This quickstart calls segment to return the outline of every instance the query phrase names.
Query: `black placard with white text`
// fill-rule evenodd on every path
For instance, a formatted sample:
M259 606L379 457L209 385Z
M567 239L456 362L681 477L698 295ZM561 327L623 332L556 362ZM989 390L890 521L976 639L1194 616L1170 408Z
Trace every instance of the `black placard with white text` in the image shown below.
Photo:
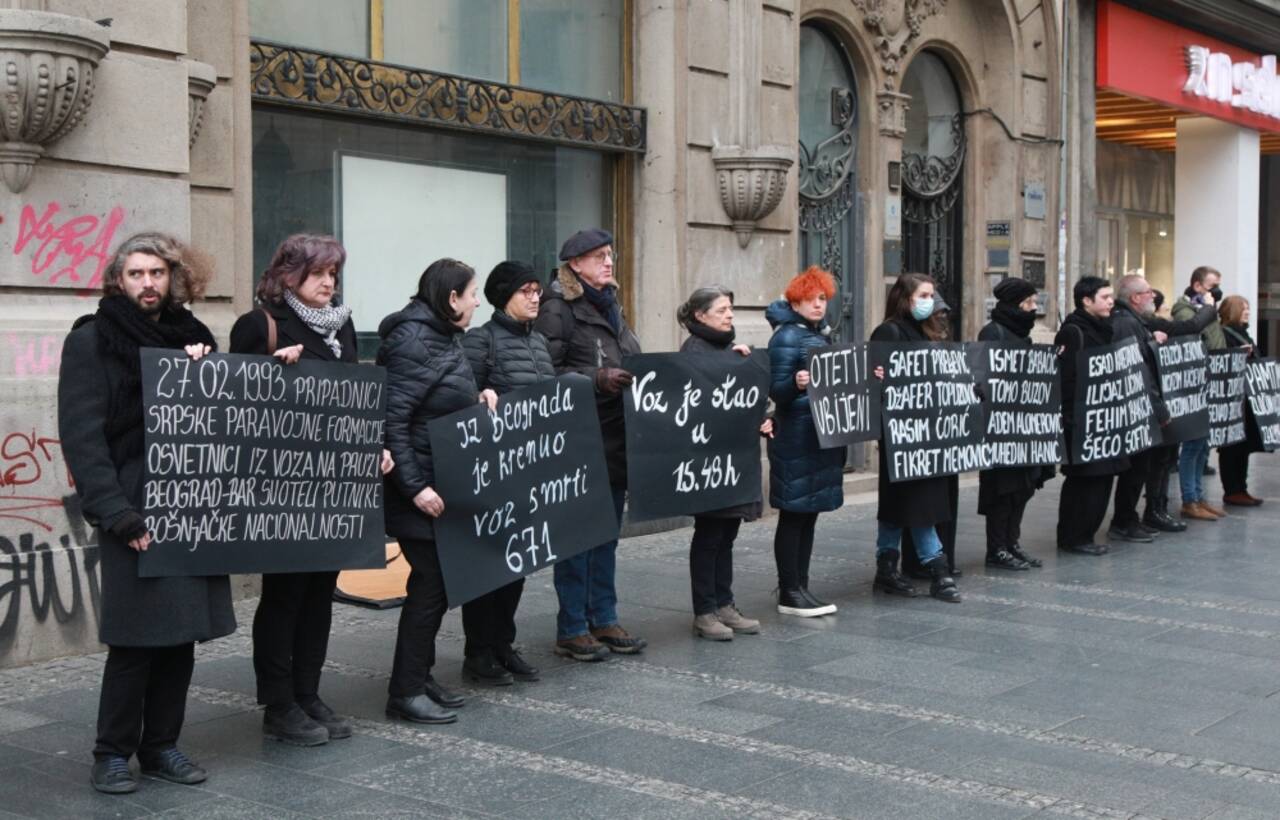
M1247 436L1245 415L1246 387L1246 376L1248 353L1241 348L1210 351L1207 361L1208 377L1207 391L1209 423L1209 446L1213 448L1231 445L1245 440Z
M431 421L429 427L436 490L444 501L445 511L434 523L438 556L450 607L457 606L557 562L617 538L618 528L606 466L593 389L589 380L577 374L569 374L500 396L495 412L480 404Z
M895 482L962 473L991 468L991 449L983 441L986 424L984 407L975 388L976 381L964 344L948 342L881 343L872 342L871 360L884 368L881 417L890 481Z
M982 342L968 345L971 366L982 386L986 404L986 423L984 440L989 446L992 464L998 467L1026 467L1060 464L1065 454L1061 418L1061 383L1057 350L1053 345Z
M1247 378L1248 398L1258 426L1263 448L1268 453L1280 448L1280 361L1273 358L1260 358L1248 361Z
M623 365L635 378L624 394L629 494L628 519L639 520L700 513L761 500L760 431L768 401L769 361L766 351L754 351L750 356L676 353L644 354L627 357Z
M1155 344L1162 399L1170 416L1169 422L1161 430L1163 441L1169 444L1203 439L1209 435L1207 349L1201 338L1196 335L1170 338L1164 344Z
M869 349L866 343L834 345L817 349L810 355L808 366L811 380L807 390L811 412L821 448L831 448L878 439L880 432L878 383L870 373Z
M384 370L375 366L305 360L287 366L272 357L214 353L195 362L179 350L144 348L141 352L145 429L144 515L153 538L149 549L139 554L138 572L141 577L326 571L384 567L385 550L381 463L385 411Z
M1129 338L1118 342L1077 352L1077 376L1072 437L1072 464L1083 464L1133 455L1157 445L1161 441L1158 425L1151 399L1152 381L1137 338Z

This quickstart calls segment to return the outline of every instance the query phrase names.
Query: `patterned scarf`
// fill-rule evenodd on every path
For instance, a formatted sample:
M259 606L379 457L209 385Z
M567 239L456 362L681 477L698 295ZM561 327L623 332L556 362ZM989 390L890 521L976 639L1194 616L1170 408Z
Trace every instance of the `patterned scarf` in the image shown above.
M351 313L350 307L346 305L329 305L324 308L311 308L302 303L291 291L286 289L283 294L286 302L293 311L305 324L322 337L337 358L341 358L342 346L336 337L337 333L349 320Z

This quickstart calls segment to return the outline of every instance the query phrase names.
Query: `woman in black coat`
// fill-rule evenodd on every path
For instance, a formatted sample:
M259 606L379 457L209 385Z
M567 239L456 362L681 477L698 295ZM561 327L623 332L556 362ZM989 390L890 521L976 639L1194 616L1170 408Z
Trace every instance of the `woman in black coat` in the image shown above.
M791 280L782 299L767 306L766 318L775 329L768 347L771 365L770 398L775 402L774 437L769 441L770 481L770 504L779 511L774 547L779 582L778 611L782 614L815 617L836 612L836 606L819 599L808 590L809 568L818 514L838 509L843 505L843 471L845 448L820 448L807 391L810 380L808 362L811 351L830 344L829 329L824 320L828 301L836 291L833 277L814 265Z
M731 640L735 633L754 634L759 633L759 621L745 617L737 608L732 591L732 549L742 521L759 519L762 509L762 499L757 501L696 515L690 551L690 570L694 615L693 630L698 636L713 640ZM734 344L733 309L733 293L721 285L698 288L678 310L677 318L691 334L679 351L686 354L720 356L750 355L750 348L743 344ZM772 419L766 419L761 427L761 435L772 436Z
M960 595L949 569L936 526L953 518L951 497L947 477L934 477L890 483L885 442L882 436L879 448L879 498L875 588L889 593L915 597L916 590L897 570L904 529L908 530L921 565L928 570L932 579L931 596L947 602L960 602ZM933 313L935 284L932 278L924 274L906 273L899 277L888 294L884 322L875 329L870 338L871 342L924 342L941 340L929 337L923 324ZM878 367L876 374L883 379L883 370Z
M1251 495L1247 487L1249 457L1251 453L1263 451L1261 434L1249 401L1244 401L1246 440L1219 448L1219 472L1224 494L1224 503L1228 505L1249 507L1262 505L1263 500ZM1228 346L1237 348L1248 347L1250 359L1258 356L1257 348L1248 331L1250 312L1249 302L1242 296L1234 295L1224 299L1219 309L1219 317Z
M1042 566L1040 560L1026 554L1019 543L1022 519L1028 502L1043 482L1046 467L1002 467L979 472L978 513L986 517L986 566L1002 569L1020 571ZM995 286L993 293L997 300L991 314L991 320L979 333L977 340L1031 347L1030 335L1036 320L1036 287L1021 278L1011 277L1003 280Z
M465 334L462 343L477 385L501 395L557 377L546 338L532 327L540 308L542 286L534 269L523 262L505 261L494 267L485 282L484 295L496 310L491 320ZM474 682L497 686L513 684L513 680L534 681L539 680L539 671L527 662L513 646L516 635L515 615L525 583L521 578L462 605L462 621L465 635L464 674Z
M442 514L446 503L433 488L435 482L428 422L481 402L496 407L496 394L491 390L479 391L462 345L462 335L479 303L475 273L471 267L450 258L431 263L420 279L417 293L404 309L385 318L378 329L381 342L376 362L387 369L386 442L395 463L385 482L386 533L397 538L411 569L405 602L401 610L386 715L418 723L451 723L457 719L452 709L464 704L463 698L439 685L429 673L435 661L434 640L448 605L435 543L433 519Z
M253 657L259 703L265 705L263 728L266 737L295 745L312 746L351 736L350 725L319 698L318 689L330 634L332 598L338 575L336 571L263 574L261 597L253 620ZM277 249L257 288L258 308L239 317L231 331L231 353L270 355L289 365L303 359L357 363L356 334L348 306L334 304L346 252L335 237L299 234L286 238Z

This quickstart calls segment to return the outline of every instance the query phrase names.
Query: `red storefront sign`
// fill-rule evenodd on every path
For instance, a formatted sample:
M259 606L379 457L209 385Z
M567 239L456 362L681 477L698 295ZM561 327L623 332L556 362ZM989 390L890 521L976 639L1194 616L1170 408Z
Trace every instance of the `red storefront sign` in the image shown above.
M1259 130L1280 133L1280 81L1275 55L1258 55L1209 36L1151 16L1111 0L1097 0L1096 86Z

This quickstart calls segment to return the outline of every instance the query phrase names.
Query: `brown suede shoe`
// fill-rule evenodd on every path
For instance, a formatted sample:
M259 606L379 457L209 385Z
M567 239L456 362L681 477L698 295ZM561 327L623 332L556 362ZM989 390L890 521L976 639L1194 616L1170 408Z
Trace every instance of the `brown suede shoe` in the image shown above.
M1203 500L1199 502L1201 508L1218 518L1225 518L1227 514L1224 509L1210 504L1207 501Z
M1217 521L1218 517L1207 510L1203 509L1199 502L1191 502L1182 505L1180 512L1182 518L1187 519L1206 521Z
M1262 504L1262 500L1252 496L1247 492L1235 493L1225 495L1223 500L1226 505L1249 507L1258 506Z
M633 636L618 624L605 627L591 629L591 635L611 651L620 654L636 654L640 652L648 645L645 639Z

